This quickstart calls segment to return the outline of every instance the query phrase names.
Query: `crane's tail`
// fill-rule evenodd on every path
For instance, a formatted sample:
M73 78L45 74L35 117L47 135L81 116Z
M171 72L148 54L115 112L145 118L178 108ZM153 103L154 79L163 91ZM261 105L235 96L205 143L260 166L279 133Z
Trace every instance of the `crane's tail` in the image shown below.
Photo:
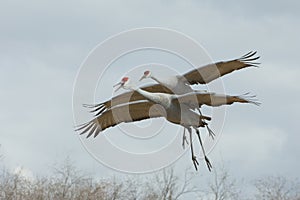
M199 117L200 120L206 120L210 121L211 119L212 118L207 116L201 115Z

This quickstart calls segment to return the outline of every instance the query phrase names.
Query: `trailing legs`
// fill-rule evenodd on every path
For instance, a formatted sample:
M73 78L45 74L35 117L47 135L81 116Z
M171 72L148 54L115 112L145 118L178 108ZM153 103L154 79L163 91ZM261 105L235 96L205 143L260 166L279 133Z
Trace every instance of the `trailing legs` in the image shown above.
M187 128L189 133L190 141L190 145L192 157L192 159L195 169L198 170L197 166L200 164L198 162L195 155L194 154L193 146L192 139L192 130L189 126L189 128Z
M202 148L202 150L207 166L209 171L211 171L212 166L209 160L206 155L205 151L201 138L200 133L198 129L194 127L195 130L199 140L201 148Z

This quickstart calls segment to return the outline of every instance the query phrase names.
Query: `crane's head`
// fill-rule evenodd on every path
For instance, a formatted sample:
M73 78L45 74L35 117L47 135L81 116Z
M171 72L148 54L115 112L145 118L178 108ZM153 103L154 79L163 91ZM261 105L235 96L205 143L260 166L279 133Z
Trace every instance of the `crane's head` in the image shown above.
M130 84L129 86L130 81L129 77L123 77L120 82L114 85L113 87L119 86L115 91L115 92L119 90L121 88L127 89L131 89Z
M142 77L141 77L139 81L144 80L142 79L150 78L151 77L151 73L148 69L147 71L145 71Z

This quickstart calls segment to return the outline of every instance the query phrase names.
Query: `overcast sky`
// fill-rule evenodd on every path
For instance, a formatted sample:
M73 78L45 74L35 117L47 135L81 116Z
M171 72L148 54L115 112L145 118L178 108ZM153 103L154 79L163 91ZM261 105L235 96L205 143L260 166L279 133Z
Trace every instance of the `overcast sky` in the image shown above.
M52 163L62 161L66 156L70 156L81 169L104 176L104 172L111 174L118 173L100 164L86 152L73 129L72 98L73 84L80 66L91 50L98 44L110 36L129 29L153 26L177 30L193 38L203 46L214 61L236 58L251 50L256 50L261 57L261 67L256 69L248 69L226 76L223 80L227 92L231 94L240 94L246 92L256 94L262 103L261 107L239 105L228 108L222 135L216 147L209 155L212 162L218 163L223 160L235 177L251 179L263 175L281 175L300 178L300 148L299 144L300 138L298 123L300 118L299 109L300 89L297 79L300 74L298 61L300 28L299 23L300 2L296 1L231 1L222 2L210 1L172 1L168 0L158 1L61 1L14 1L2 1L0 9L0 94L1 102L0 151L4 158L5 165L11 169L22 166L36 174L44 174ZM182 166L190 162L189 152L174 165ZM99 102L111 98L106 92L104 97L99 97ZM204 174L208 173L203 167L200 173Z

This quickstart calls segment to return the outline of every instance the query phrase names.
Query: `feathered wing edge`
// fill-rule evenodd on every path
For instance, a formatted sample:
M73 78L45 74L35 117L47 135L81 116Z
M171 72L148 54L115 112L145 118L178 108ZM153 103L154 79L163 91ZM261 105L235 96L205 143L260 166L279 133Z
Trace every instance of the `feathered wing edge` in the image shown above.
M241 99L243 99L246 101L243 103L249 103L253 104L257 106L260 106L261 105L261 101L260 103L259 101L256 97L256 95L250 95L250 92L248 92L243 94L239 96L236 96Z
M252 62L257 60L261 57L260 56L254 57L253 56L257 54L257 51L250 51L250 52L242 56L242 57L236 60L244 63L248 66L259 67L258 65L262 63L256 62Z

